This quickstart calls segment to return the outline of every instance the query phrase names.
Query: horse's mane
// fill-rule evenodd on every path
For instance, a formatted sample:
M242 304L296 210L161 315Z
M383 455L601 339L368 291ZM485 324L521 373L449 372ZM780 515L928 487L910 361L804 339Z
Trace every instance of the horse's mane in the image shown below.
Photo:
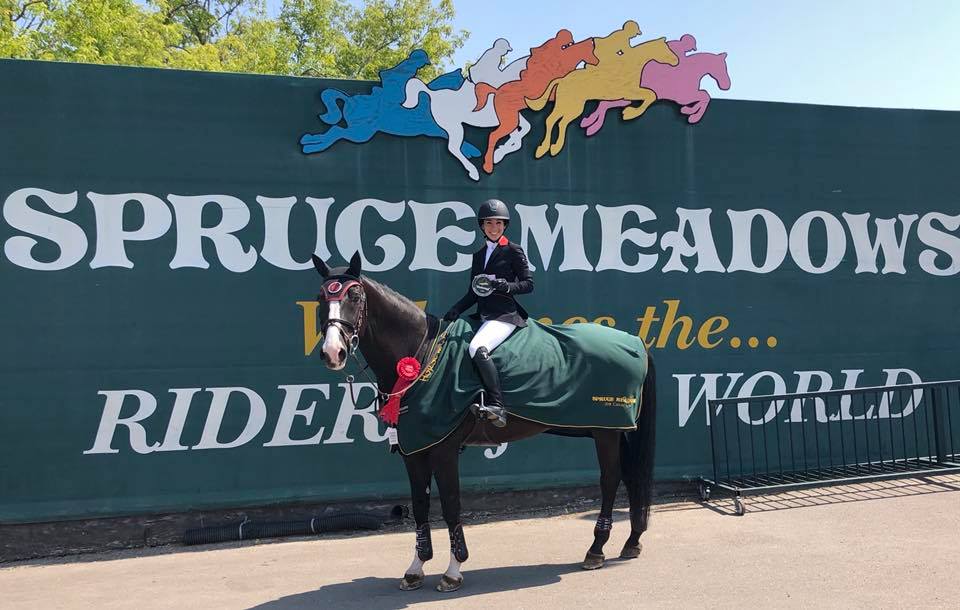
M413 301L386 285L376 281L365 275L361 278L363 282L371 287L376 289L384 300L386 306L394 311L401 313L405 316L409 316L411 322L416 322L424 313Z

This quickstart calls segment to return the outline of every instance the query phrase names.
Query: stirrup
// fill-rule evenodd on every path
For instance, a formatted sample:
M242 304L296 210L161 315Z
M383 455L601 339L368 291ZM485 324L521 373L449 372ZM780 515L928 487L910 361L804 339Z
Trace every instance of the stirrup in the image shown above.
M487 418L495 427L502 428L507 425L506 416L506 412L503 407L493 406L489 406L484 409Z
M470 409L479 417L483 417L492 423L496 427L500 428L505 427L507 423L506 418L506 411L504 407L500 406L487 405L485 402L485 390L480 390L477 401L470 405Z

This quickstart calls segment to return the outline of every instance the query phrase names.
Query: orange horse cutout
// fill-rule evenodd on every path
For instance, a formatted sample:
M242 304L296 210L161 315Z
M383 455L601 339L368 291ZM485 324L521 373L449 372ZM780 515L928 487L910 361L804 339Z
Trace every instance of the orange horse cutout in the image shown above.
M541 46L533 48L519 79L504 83L498 88L486 83L478 82L475 89L477 102L474 112L480 111L487 105L490 94L494 94L493 103L499 124L489 136L483 167L487 173L493 173L494 155L498 142L518 128L521 110L527 106L525 98L540 96L550 83L574 71L581 62L586 62L588 66L598 63L593 51L594 39L590 38L574 44L571 32L564 29Z
M640 101L640 106L628 106L622 110L622 119L629 120L639 117L658 97L653 90L640 86L636 75L642 73L643 68L650 60L676 67L679 60L663 38L643 43L633 47L629 41L641 33L638 24L633 21L627 21L622 28L603 38L594 38L594 54L598 60L595 65L588 65L551 81L539 97L525 100L528 107L536 111L542 110L551 96L555 95L555 105L546 120L546 132L542 142L535 152L535 157L540 158L548 152L554 157L564 147L567 125L580 117L588 100L624 100ZM559 132L554 142L553 137L553 126L559 126Z

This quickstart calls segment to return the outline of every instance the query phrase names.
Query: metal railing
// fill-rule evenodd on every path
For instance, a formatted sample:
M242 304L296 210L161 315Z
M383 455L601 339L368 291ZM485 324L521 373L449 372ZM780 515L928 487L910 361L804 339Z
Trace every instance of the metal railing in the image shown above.
M742 397L708 400L708 415L713 463L713 478L701 478L700 499L707 501L713 488L732 493L737 515L745 512L742 496L747 493L807 487L828 484L954 472L960 472L960 380L805 393Z

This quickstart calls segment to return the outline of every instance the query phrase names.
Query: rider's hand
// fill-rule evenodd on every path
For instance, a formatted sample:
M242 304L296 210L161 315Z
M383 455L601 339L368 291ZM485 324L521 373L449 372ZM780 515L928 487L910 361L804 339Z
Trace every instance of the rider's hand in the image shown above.
M443 320L450 322L454 321L459 318L459 313L455 309L451 309L443 316Z
M509 285L507 281L501 278L496 278L490 281L495 291L503 293L509 293Z

